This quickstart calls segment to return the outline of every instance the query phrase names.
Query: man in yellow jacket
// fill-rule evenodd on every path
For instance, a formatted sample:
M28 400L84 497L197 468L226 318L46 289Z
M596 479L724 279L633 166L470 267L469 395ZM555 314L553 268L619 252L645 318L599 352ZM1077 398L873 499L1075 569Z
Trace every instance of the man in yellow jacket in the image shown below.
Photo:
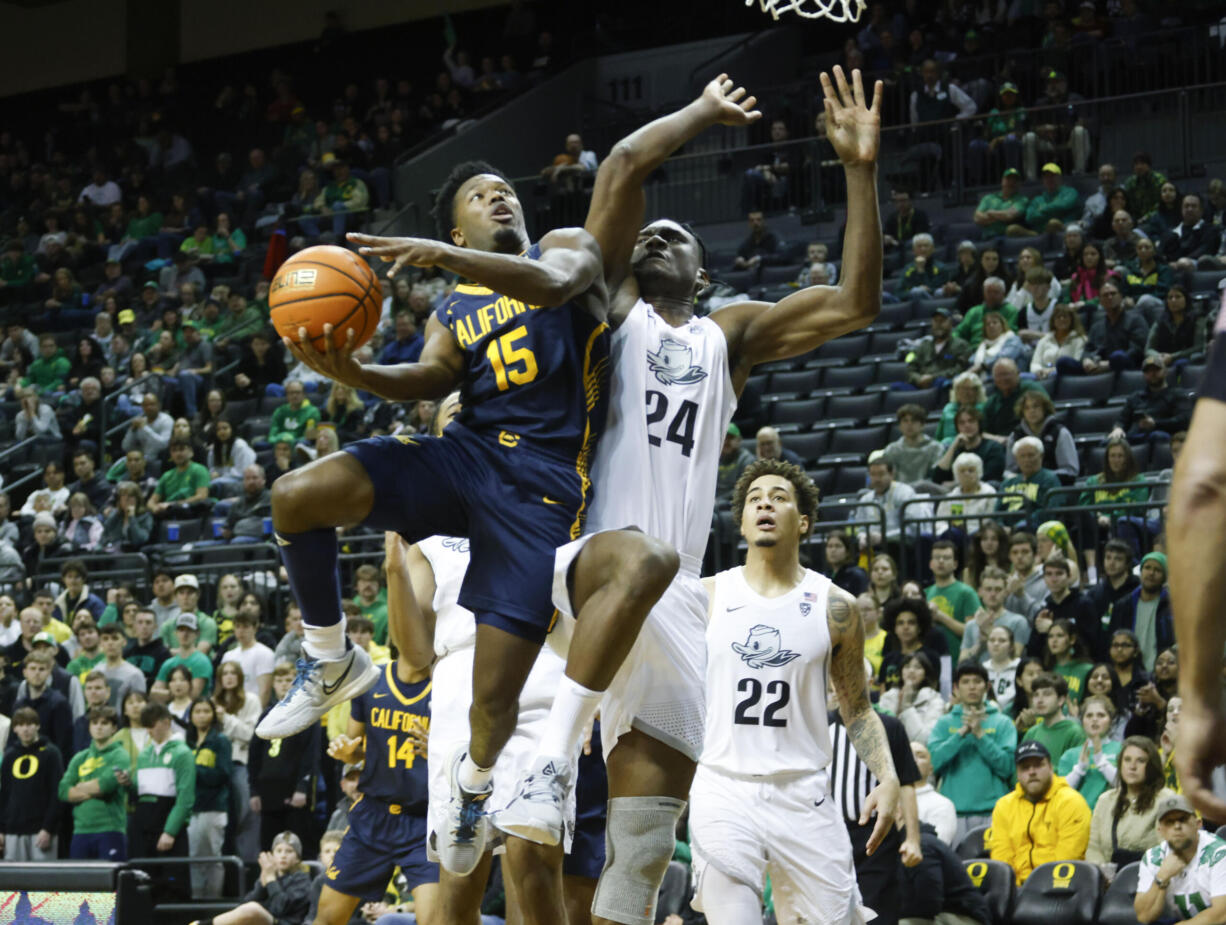
M992 816L992 825L988 840L991 858L1009 864L1015 872L1017 885L1021 885L1035 868L1047 862L1083 859L1089 839L1091 812L1083 797L1062 778L1053 774L1051 756L1039 741L1023 741L1015 751L1018 784L1014 790L997 801Z

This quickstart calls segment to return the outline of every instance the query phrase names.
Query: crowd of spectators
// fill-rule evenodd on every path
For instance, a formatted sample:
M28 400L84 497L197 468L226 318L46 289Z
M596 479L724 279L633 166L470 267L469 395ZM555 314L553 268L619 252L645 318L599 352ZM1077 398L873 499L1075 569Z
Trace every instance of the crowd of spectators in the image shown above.
M338 238L371 207L392 204L388 170L399 152L557 65L544 39L525 54L474 59L450 46L435 77L344 84L333 98L300 99L288 74L274 71L267 85L219 86L210 118L245 127L260 144L223 150L190 129L176 77L108 88L105 103L84 94L43 149L11 132L0 133L2 435L24 446L5 459L0 515L0 828L6 858L236 855L261 868L261 887L317 855L326 864L355 788L356 772L326 756L326 742L344 729L342 714L272 752L251 733L262 712L290 683L302 639L298 608L277 609L277 570L204 578L162 554L179 543L202 549L265 543L271 531L270 485L287 470L370 434L425 432L434 407L381 402L297 367L268 326L268 274L291 248ZM1053 4L944 4L932 23L909 31L888 4L876 4L845 56L895 71L912 120L971 119L966 158L973 179L1001 178L964 216L978 232L942 248L942 229L913 194L943 179L950 136L914 135L918 188L896 187L884 216L887 308L907 308L915 325L893 346L891 379L897 431L865 453L847 529L820 526L813 561L859 599L878 707L902 721L924 776L920 818L947 847L990 825L984 851L1013 867L1019 884L1044 860L1088 859L1108 874L1159 844L1158 810L1179 786L1172 759L1180 702L1161 528L1170 463L1179 453L1212 317L1192 284L1196 272L1226 270L1226 193L1220 180L1179 188L1141 151L1126 170L1101 161L1090 124L1023 109L1023 93L1042 86L1037 104L1065 104L1077 46L1153 22L1129 0L1107 14ZM774 270L787 287L838 283L840 240L787 242L769 226L806 191L784 119L767 125L774 148L745 170L741 194L750 229L725 269L761 280ZM361 358L391 364L418 357L426 318L452 282L437 273L411 273L385 283L383 323ZM820 457L799 447L797 427L775 421L753 385L720 456L721 495L754 457L781 458L821 470ZM354 573L348 632L379 664L390 658L382 574L372 563ZM1008 30L1041 24L1053 57L1037 75L982 74L969 65L977 49L1006 47ZM598 159L575 133L543 174L554 196L583 195ZM149 582L92 589L85 557L157 550ZM1064 389L1108 377L1111 417L1086 430L1059 401ZM166 875L163 898L215 898L223 892L222 870L195 864ZM158 792L141 790L137 770L166 755L175 771ZM1019 818L1046 812L1052 839L1037 845ZM1098 185L1086 196L1072 180L1094 168ZM941 52L953 35L965 40L963 59Z

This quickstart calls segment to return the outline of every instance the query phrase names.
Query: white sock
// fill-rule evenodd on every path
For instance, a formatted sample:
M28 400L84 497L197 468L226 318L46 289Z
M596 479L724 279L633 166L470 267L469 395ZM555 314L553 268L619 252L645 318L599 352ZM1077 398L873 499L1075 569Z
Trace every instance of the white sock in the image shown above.
M1088 566L1086 572L1086 585L1091 586L1097 584L1098 578L1097 570L1095 566Z
M469 754L465 753L458 771L458 781L461 787L470 793L478 793L485 789L492 777L493 768L480 768L473 760Z
M304 622L304 651L313 658L325 660L334 660L342 658L346 652L346 618L342 615L341 619L334 625L323 627L310 626Z
M538 755L548 758L557 758L569 763L573 760L580 744L579 738L597 710L603 692L591 690L579 684L564 674L559 685L538 750Z

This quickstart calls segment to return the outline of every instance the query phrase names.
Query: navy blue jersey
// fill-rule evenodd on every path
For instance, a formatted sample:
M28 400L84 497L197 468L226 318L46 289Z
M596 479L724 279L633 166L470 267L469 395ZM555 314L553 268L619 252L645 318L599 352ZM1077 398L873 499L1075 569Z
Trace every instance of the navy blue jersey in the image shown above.
M365 760L358 788L365 797L402 805L407 812L424 812L428 801L428 776L426 755L418 751L408 732L418 726L423 737L428 734L430 720L431 680L427 679L413 684L400 683L395 677L395 660L388 663L378 683L351 703L351 718L365 724Z
M436 312L439 321L451 330L466 357L460 421L476 433L496 438L509 447L523 442L573 463L579 461L583 472L605 422L609 345L608 326L571 301L555 307L531 306L479 286L461 284ZM540 246L534 243L524 255L531 259L540 259Z

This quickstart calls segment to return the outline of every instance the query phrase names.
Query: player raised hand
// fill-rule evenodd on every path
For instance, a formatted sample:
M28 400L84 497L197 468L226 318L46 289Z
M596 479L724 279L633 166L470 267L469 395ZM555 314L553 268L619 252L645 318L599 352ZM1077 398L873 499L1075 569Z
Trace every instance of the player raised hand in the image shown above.
M706 106L714 123L732 126L747 125L761 119L762 113L756 109L756 97L748 95L744 87L734 87L734 82L725 74L722 74L707 84L701 96L702 103Z
M826 136L845 167L876 164L879 146L881 122L880 113L883 83L879 80L874 84L871 106L866 99L860 70L852 71L852 86L848 85L846 77L841 67L837 65L833 69L833 82L830 74L823 72L820 77L823 91L826 116Z
M409 237L384 237L354 232L350 232L346 236L349 241L359 245L359 251L362 255L379 257L383 262L392 262L392 267L387 273L388 278L394 278L404 266L429 267L435 266L442 258L445 246L432 239Z
M354 764L364 759L363 739L350 737L342 734L328 742L327 754L334 759L345 764Z
M344 347L338 348L334 345L332 324L325 324L323 331L326 351L322 354L315 348L304 327L299 328L297 342L283 335L282 342L296 359L312 369L335 381L340 382L358 390L364 390L366 386L362 373L362 364L356 359L355 332L351 327L347 331L347 339Z

